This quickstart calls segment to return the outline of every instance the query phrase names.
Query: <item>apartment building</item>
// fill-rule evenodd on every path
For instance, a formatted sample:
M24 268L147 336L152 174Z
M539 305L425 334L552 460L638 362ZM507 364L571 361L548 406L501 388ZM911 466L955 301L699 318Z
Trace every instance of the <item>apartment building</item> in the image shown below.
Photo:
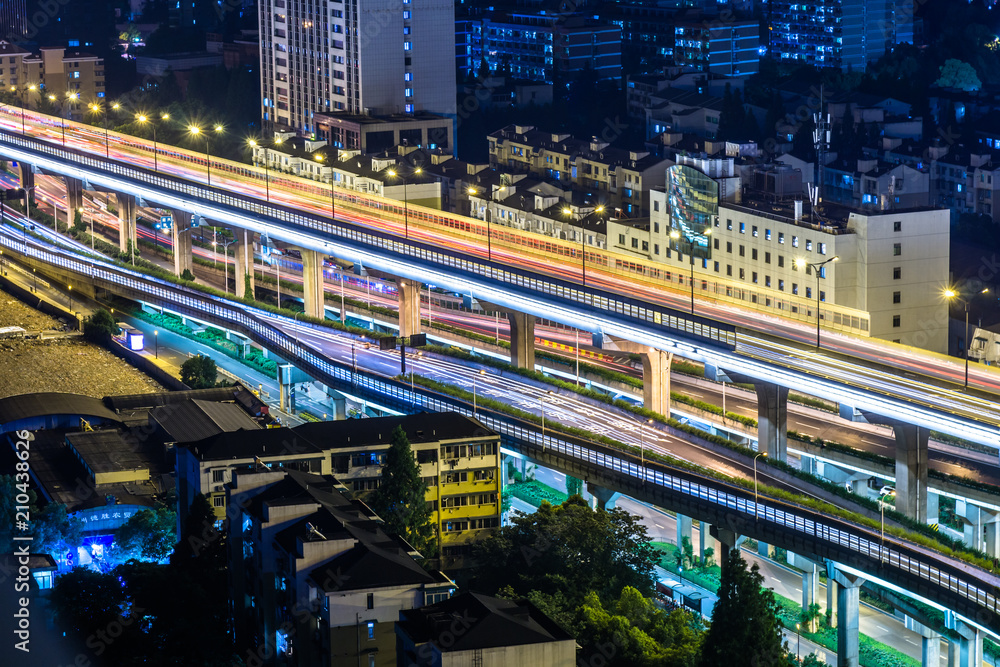
M674 63L683 66L693 66L700 70L728 76L747 76L759 72L759 23L755 20L726 20L711 17L698 21L682 21L674 25Z
M500 170L515 173L529 173L545 179L566 183L605 199L604 204L607 209L620 210L622 215L630 217L643 215L646 211L644 190L663 185L664 171L669 162L645 152L630 151L613 147L610 142L595 137L588 140L577 139L570 135L545 132L530 126L511 125L488 135L490 164Z
M922 207L881 211L826 204L815 211L795 196L777 200L775 193L756 191L746 182L737 201L718 201L717 210L712 207L713 190L704 173L688 165L677 165L678 178L668 177L668 187L650 191L652 214L646 225L630 225L608 220L608 247L659 266L663 278L679 288L690 289L692 274L696 292L784 317L815 322L818 309L825 328L881 338L939 352L947 351L948 306L940 295L949 278L949 212L945 209ZM800 260L821 268L799 267Z
M792 0L776 0L768 4L766 11L769 28L769 52L772 57L783 60L791 60L821 67L834 67L846 70L864 71L870 63L888 52L894 44L913 42L913 5L900 0L826 0L813 4L800 4Z
M442 562L446 568L460 567L472 544L499 526L501 491L499 437L476 421L454 413L422 413L416 415L311 423L296 427L222 433L206 439L177 445L177 482L182 514L198 492L208 495L220 519L225 516L225 484L231 481L235 471L251 469L264 465L323 475L332 474L350 490L361 497L378 486L385 455L391 444L391 433L399 425L405 430L421 469L421 475L428 485L427 500L433 510L432 518L442 549Z
M839 161L823 166L823 201L861 208L887 210L898 208L904 209L931 205L930 176L927 169L919 169L903 164L892 164L873 158L865 158L852 161Z
M455 118L456 110L454 51L454 4L445 0L415 0L401 4L387 0L316 0L260 0L259 7L261 51L262 118L266 128L286 128L307 136L317 132L314 113L345 112L356 114L387 114L429 112Z
M518 12L489 11L483 17L469 17L456 23L456 31L462 33L455 39L465 52L458 53L458 62L463 75L478 75L483 62L491 74L507 74L519 80L553 83L555 77L571 79L586 71L592 72L600 79L620 80L622 75L621 60L622 39L620 27L603 21L591 14L558 11Z
M409 544L384 534L376 516L361 501L351 499L333 477L258 465L256 469L238 470L226 487L229 580L234 636L240 656L251 656L253 664L316 667L335 665L365 665L369 667L395 667L397 662L394 626L400 613L449 599L456 585L440 572L422 568Z
M57 114L76 119L81 119L91 103L105 96L105 80L103 60L95 55L78 51L68 51L61 47L42 47L36 55L7 41L0 40L0 87L8 89L13 85L17 90L16 96L30 106L37 107L42 100L54 108Z
M294 430L324 449L331 461L331 473L348 488L362 497L379 486L385 455L391 444L391 434L398 425L405 431L418 462L421 475L428 487L426 498L433 511L432 519L441 548L441 564L446 569L461 567L473 544L486 537L499 526L501 495L499 437L476 421L455 413L421 413L410 416L304 424Z
M26 0L3 0L0 4L0 38L7 40L17 40L22 39L26 36L28 28L27 19L27 11Z

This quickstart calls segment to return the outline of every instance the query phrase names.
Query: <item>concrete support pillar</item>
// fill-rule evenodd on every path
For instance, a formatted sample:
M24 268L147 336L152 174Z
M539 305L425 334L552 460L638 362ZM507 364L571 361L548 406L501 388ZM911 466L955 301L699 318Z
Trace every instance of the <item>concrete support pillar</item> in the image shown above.
M1000 557L1000 515L995 512L988 512L988 520L984 524L985 540L984 551L991 557L995 558Z
M957 641L953 640L949 648L949 665L955 664L959 667L981 667L983 660L983 634L978 628L971 627L956 619L946 611L946 626L958 633L959 637Z
M818 582L819 578L816 564L811 562L807 563L803 562L804 559L796 558L796 566L803 570L802 579L802 608L805 613L813 604L817 604L818 592ZM817 628L817 621L813 620L809 626L809 632L815 632Z
M766 452L772 460L787 461L787 405L788 389L775 384L759 382L755 382L754 386L758 401L758 451Z
M136 201L134 196L120 193L116 193L116 200L119 224L119 247L122 252L128 252L130 242L132 247L138 250L137 242L136 219Z
M948 647L948 654L947 663L948 667L959 667L960 661L960 642L957 640L949 640Z
M709 528L712 537L717 540L719 547L719 552L718 557L720 566L724 566L728 560L731 549L738 548L745 538L731 530L712 525Z
M421 320L420 316L421 308L419 283L408 279L397 279L396 283L398 295L399 333L400 337L407 337L421 332Z
M699 531L698 550L697 555L700 561L704 561L706 557L705 553L707 549L713 549L713 559L718 557L718 551L715 539L711 536L709 524L703 521L699 524Z
M193 272L193 258L191 234L191 226L192 216L190 212L179 210L172 210L172 240L174 271L179 278L187 270Z
M591 484L587 484L587 490L595 500L598 509L614 509L617 498L622 495L618 492L612 491L603 487Z
M928 429L913 425L896 422L892 424L896 442L896 473L895 484L896 494L895 503L896 509L912 519L925 523L927 519Z
M935 524L939 523L939 503L940 495L929 490L928 489L927 498L927 522L930 524Z
M509 322L510 340L510 363L519 368L533 369L535 362L535 336L534 331L535 317L524 313L509 311L505 313Z
M692 518L678 513L676 515L676 543L678 548L682 549L683 539L686 538L690 544L692 536Z
M654 348L649 348L641 354L643 369L643 407L668 417L670 413L670 371L673 357L673 353L661 351Z
M802 472L817 475L817 461L815 457L803 455L800 460L801 462L800 468Z
M972 548L982 550L983 531L983 523L984 513L981 508L971 503L961 500L956 500L956 515L962 517L963 521L963 540L966 545Z
M759 555L766 558L772 558L772 550L770 546L766 543L758 540L757 545L758 556Z
M301 249L301 254L303 262L303 291L304 311L307 316L321 319L325 317L324 300L323 263L319 253L313 250Z
M837 618L838 650L837 663L838 667L859 667L859 590L863 579L837 571L835 576L839 585L837 593Z
M835 578L828 576L827 581L827 615L829 627L833 628L837 628L837 603L838 585Z
M72 226L76 212L83 208L83 182L77 178L65 177L66 186L67 220L67 225Z
M331 415L334 420L343 420L347 418L346 406L347 402L346 397L341 392L325 386L326 393L330 401Z
M254 263L253 232L238 228L231 228L235 241L234 245L235 267L234 271L235 291L237 298L254 298L255 292L253 267ZM249 295L247 291L247 282L249 282Z

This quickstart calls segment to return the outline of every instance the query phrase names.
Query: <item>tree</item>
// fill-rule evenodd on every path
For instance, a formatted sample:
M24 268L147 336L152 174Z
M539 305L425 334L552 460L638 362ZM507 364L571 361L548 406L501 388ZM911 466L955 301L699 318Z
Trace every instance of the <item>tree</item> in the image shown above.
M81 210L75 210L74 213L73 223L72 228L75 232L80 233L84 232L86 229L86 225L83 220L83 216Z
M190 281L194 281L195 277L190 269L185 269L180 276L181 280Z
M657 608L652 600L644 597L636 588L625 587L617 600L605 608L596 594L590 592L578 611L578 636L582 647L580 664L593 664L601 656L600 663L615 666L695 667L699 655L702 632L689 613L683 610L668 612Z
M653 589L653 567L657 559L644 526L635 517L620 509L594 511L578 494L556 508L545 501L535 514L515 516L510 523L474 547L473 556L477 561L490 564L478 572L476 586L490 594L509 586L517 595L525 596L533 590L545 595L564 595L569 609L579 606L589 592L596 592L602 601L616 599L625 586L632 586L644 594L651 594Z
M216 528L217 516L206 494L197 494L192 502L187 514L180 538L173 555L171 561L179 565L191 561L197 561L199 568L210 567L225 567L225 555L223 547L223 534Z
M89 340L100 343L108 341L119 332L119 328L112 315L109 311L103 308L99 308L93 312L94 313L84 319L83 328L84 336Z
M74 548L81 541L82 523L78 520L69 518L64 503L50 503L41 509L37 504L37 494L25 482L18 482L15 476L4 475L0 477L0 551L12 554L17 543L13 539L16 522L17 505L26 504L17 502L17 494L26 492L28 499L28 513L32 520L31 532L33 536L32 547L33 552L55 554L63 553L68 548Z
M244 297L245 300L254 301L254 292L251 277L249 273L244 273L244 288L245 292Z
M975 91L980 89L982 85L973 66L957 59L947 59L940 69L940 75L935 85L946 88L956 88L965 91Z
M56 578L51 598L55 614L63 623L85 635L91 634L98 629L105 629L119 618L126 602L124 590L113 573L100 573L87 568L78 567Z
M764 666L785 664L787 651L782 638L782 627L778 619L778 605L773 592L763 587L764 580L756 563L749 570L738 549L731 549L727 560L723 563L721 581L710 627L704 641L701 662L704 667L715 667L719 665L745 665L750 664Z
M567 475L565 481L567 496L579 495L582 491L582 480L573 476Z
M124 561L134 557L156 561L164 560L173 550L177 541L176 528L177 517L175 512L165 507L159 507L155 509L144 509L137 512L115 531L114 543L123 555L120 559Z
M197 355L188 359L182 364L180 376L181 381L192 389L198 389L214 387L217 381L217 369L214 360L209 357L201 355Z
M415 548L421 550L430 547L433 536L433 527L430 521L432 512L425 498L428 487L421 478L419 468L404 430L398 425L391 435L391 442L382 471L381 482L370 497L369 505L383 519L385 532L402 538Z

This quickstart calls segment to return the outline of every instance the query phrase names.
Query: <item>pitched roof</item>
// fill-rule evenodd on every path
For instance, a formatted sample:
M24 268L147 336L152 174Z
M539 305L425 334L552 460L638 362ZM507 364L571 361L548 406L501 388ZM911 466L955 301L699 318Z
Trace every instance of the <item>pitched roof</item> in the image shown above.
M242 408L234 403L225 403L195 399L189 399L179 403L157 407L150 411L149 416L159 424L169 435L171 439L177 442L195 442L225 432L260 430L260 426L245 413Z
M435 604L412 610L401 611L398 627L417 643L433 642L442 653L469 650L574 640L571 636L528 601L506 600L471 592L466 592ZM438 641L444 634L450 632L452 641L446 642ZM454 632L455 623L460 623L464 631L460 633Z

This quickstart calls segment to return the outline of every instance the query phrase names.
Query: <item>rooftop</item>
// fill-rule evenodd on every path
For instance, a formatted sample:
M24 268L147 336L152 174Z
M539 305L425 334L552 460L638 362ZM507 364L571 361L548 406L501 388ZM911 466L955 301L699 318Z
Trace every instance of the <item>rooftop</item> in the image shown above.
M257 430L261 428L238 404L196 399L189 399L184 401L154 408L149 413L150 420L154 421L167 433L170 440L177 442L194 442L225 432Z

